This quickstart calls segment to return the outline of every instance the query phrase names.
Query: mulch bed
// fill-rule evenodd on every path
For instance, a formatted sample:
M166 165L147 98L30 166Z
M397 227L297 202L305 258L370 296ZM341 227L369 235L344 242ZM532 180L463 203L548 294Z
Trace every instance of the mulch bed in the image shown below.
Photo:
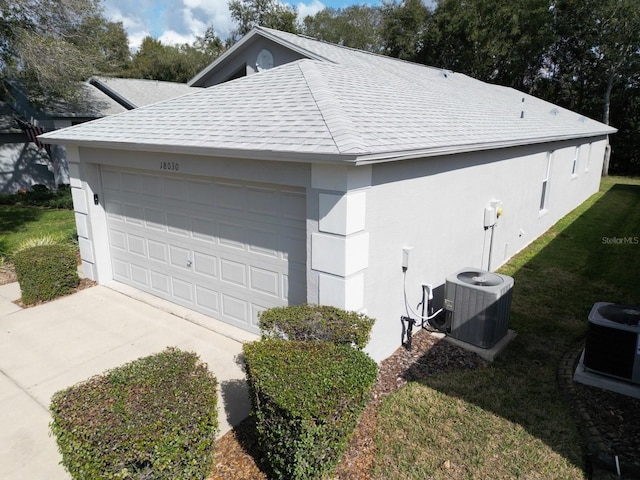
M358 426L342 458L337 467L333 478L341 480L366 480L373 479L371 470L374 456L374 439L377 422L377 408L381 399L399 389L409 381L437 373L462 368L472 369L483 367L487 363L475 354L459 348L423 330L414 334L411 352L402 347L398 348L394 354L381 363L377 382L375 386L372 400L361 416ZM238 426L219 439L216 445L213 474L207 480L267 480L267 476L261 468L259 450L256 441L253 421L250 416Z

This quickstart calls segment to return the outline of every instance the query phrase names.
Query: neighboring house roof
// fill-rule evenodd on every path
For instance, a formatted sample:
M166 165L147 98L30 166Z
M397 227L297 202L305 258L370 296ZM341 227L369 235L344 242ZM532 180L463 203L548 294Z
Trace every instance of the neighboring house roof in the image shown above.
M94 77L89 80L90 84L128 110L148 105L193 92L199 90L199 87L192 87L184 83L139 79L108 77Z
M5 134L17 134L23 132L18 126L16 119L19 115L13 110L9 104L1 100L0 101L0 133Z
M358 51L280 32L279 36L297 40L299 49L316 45L315 53L325 59L304 59L263 72L208 88L202 91L67 129L45 134L43 138L51 142L105 147L253 158L351 162L363 163L464 152L603 135L615 132L613 128L513 89L484 83L464 75ZM340 60L336 50L343 51L344 60ZM260 29L255 31L272 34L272 30Z
M39 120L66 119L70 118L84 121L125 112L131 109L169 99L192 92L201 90L197 87L191 87L184 83L169 82L139 79L107 77L93 77L82 84L78 97L74 102L60 101L41 110L32 107L28 97L18 82L7 82L16 107L25 118L33 117Z

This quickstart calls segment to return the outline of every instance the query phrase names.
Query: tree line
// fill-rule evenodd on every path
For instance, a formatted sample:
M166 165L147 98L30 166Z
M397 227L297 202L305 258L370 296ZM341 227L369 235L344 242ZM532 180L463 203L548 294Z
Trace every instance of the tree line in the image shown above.
M96 74L185 82L209 64L256 25L302 34L345 46L463 73L484 81L515 88L568 108L618 128L619 132L610 138L613 149L611 172L626 174L640 174L640 154L636 148L640 131L640 3L636 0L437 0L433 6L427 6L422 0L384 1L379 6L356 5L340 9L326 8L299 21L296 8L276 0L229 0L229 8L236 27L227 39L219 38L213 24L191 44L167 45L151 37L145 38L137 52L129 52L127 35L121 22L111 22L104 18L99 0L0 0L0 73L3 78L18 78L43 101L55 98L73 99L78 82Z

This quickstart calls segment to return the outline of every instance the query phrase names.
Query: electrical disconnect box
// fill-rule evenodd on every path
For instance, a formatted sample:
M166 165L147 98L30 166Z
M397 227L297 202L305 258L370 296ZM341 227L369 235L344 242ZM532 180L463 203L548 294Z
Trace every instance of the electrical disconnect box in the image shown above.
M413 249L413 247L403 247L402 250L402 267L403 271L407 271L408 270L409 262L409 257L410 253Z
M497 216L496 209L493 207L485 207L484 212L484 227L488 228L496 224L497 222Z

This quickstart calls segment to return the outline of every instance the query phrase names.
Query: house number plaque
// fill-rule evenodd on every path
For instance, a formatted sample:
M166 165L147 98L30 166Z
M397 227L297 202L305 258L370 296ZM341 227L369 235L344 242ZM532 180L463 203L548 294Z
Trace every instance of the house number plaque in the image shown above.
M180 167L179 163L177 162L164 161L160 161L160 165L159 169L161 170L174 171L179 171Z

